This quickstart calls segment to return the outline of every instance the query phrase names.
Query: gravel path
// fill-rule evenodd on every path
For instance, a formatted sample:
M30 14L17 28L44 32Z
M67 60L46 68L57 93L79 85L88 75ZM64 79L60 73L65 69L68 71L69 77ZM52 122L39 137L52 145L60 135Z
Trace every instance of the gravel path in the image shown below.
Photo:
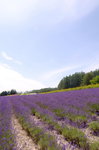
M89 128L84 128L86 129L81 129L81 131L83 131L87 138L90 144L91 143L96 142L97 141L98 143L99 139L99 136L97 136L93 135L91 129ZM95 115L95 119L96 117L95 121L99 121L99 116L97 115Z
M88 128L84 129L81 129L81 131L83 131L85 135L86 135L89 142L90 143L96 142L97 141L98 143L99 139L99 136L93 136L95 135L91 134L91 130Z
M39 147L38 149L37 145L34 144L32 139L30 139L32 138L28 136L25 130L23 130L20 124L16 118L15 115L12 115L12 121L11 119L12 125L13 131L12 131L15 136L16 146L16 148L14 149L19 150L39 150Z
M65 139L62 135L58 134L59 133L55 130L54 129L52 130L48 127L50 126L45 123L41 121L43 120L37 118L36 116L30 116L31 119L35 124L36 125L40 128L44 129L47 133L55 137L57 144L63 148L63 150L78 150L78 148L76 148L73 146L67 141Z

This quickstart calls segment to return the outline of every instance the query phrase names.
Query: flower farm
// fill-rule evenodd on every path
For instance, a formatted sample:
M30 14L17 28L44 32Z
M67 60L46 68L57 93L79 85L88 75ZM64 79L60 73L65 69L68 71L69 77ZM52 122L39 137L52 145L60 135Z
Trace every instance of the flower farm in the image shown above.
M91 89L86 89L70 91L44 94L26 95L6 96L0 97L0 150L99 150L99 88L95 88Z

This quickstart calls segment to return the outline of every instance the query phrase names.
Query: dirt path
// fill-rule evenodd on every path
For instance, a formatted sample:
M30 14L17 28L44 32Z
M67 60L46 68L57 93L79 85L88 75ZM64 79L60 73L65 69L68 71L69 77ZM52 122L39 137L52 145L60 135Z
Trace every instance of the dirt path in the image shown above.
M57 144L62 147L63 150L78 150L78 148L76 148L69 143L68 144L68 140L67 142L64 137L62 135L58 134L59 133L55 130L54 129L52 130L48 127L50 126L45 123L41 121L43 120L37 118L36 116L30 116L31 119L34 123L36 125L40 128L44 129L47 133L55 137Z
M93 143L94 142L99 141L99 136L95 136L92 134L90 129L88 128L81 128L83 129L78 129L80 130L85 134L89 143ZM65 122L63 121L58 121L58 122L61 126L64 125L65 125ZM69 125L66 124L68 127L72 127L73 126ZM99 118L99 117L97 117L97 121Z
M25 130L23 130L20 124L16 118L15 115L12 115L12 121L11 119L12 125L13 131L12 131L15 136L16 146L16 148L14 149L21 150L39 150L39 147L38 149L37 145L34 144L32 139L30 139L32 138L28 136Z
M84 129L81 129L81 131L83 131L87 138L90 144L91 143L98 141L97 142L99 141L99 137L97 136L93 136L95 135L91 134L91 130L88 128Z

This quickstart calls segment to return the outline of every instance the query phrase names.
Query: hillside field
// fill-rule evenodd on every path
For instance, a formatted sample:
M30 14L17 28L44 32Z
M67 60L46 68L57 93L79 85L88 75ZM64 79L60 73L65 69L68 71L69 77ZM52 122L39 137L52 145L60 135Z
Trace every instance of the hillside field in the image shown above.
M5 96L0 96L0 150L99 150L99 88L94 88L84 89L78 90L80 89L65 91L57 92L42 94L27 95Z

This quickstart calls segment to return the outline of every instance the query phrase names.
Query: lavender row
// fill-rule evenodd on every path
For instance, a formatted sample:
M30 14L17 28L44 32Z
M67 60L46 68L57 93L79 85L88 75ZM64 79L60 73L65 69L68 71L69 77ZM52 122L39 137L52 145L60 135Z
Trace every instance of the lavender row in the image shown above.
M75 144L75 146L81 147L85 150L86 148L88 149L87 139L86 138L84 134L79 130L75 128L68 128L66 125L62 127L63 126L61 126L56 122L58 121L53 118L55 117L50 115L52 114L49 114L48 110L44 109L43 109L34 103L33 102L32 103L30 99L26 99L26 98L25 96L23 100L23 96L22 98L21 96L20 101L23 105L22 108L25 104L26 109L29 109L29 111L32 110L32 115L34 115L38 118L39 118L43 121L49 125L49 129L52 130L54 129L55 130L59 132L59 134L62 134L66 139L68 141L72 144ZM27 111L28 113L28 110Z
M61 120L65 120L63 121L77 127L86 127L88 121L89 122L90 122L95 119L95 113L99 114L98 113L99 103L99 88L95 88L97 89L90 89L74 91L65 92L48 94L41 94L25 96L20 97L20 100L24 101L28 103L32 106L33 104L37 109L41 109L39 107L41 107L43 108L43 112L53 116L55 118L53 119ZM94 106L96 103L97 110L93 110L94 109L90 106ZM91 111L92 108L93 111ZM37 105L39 106L38 108Z
M11 123L12 109L9 98L8 97L4 98L1 98L0 96L0 150L7 150L9 149L14 150L15 143L14 139L14 135L12 133L13 128L12 127Z
M18 120L19 120L19 121L23 128L28 134L28 135L32 137L34 142L40 147L40 150L47 150L45 149L51 150L51 147L54 150L61 150L61 149L57 144L53 136L51 136L48 134L46 134L46 130L44 130L36 126L33 120L33 118L32 120L30 116L31 112L31 109L28 107L24 106L22 102L17 100L17 97L15 100L14 98L12 102L13 104L13 108Z

